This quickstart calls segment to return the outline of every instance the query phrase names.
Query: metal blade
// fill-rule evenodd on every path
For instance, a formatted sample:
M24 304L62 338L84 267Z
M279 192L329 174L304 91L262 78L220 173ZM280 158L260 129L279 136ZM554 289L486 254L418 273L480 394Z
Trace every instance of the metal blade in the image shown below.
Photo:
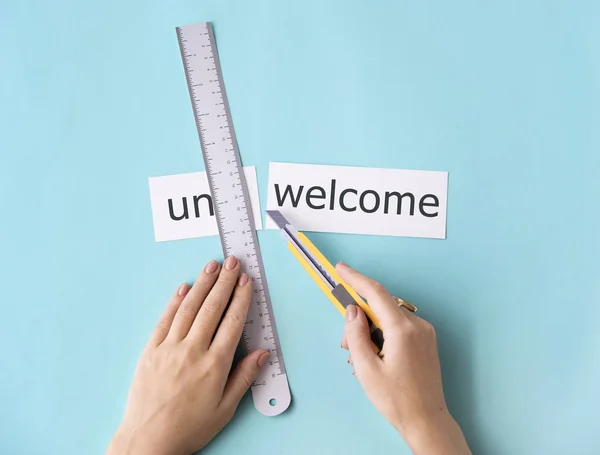
M297 237L298 230L292 225L287 220L279 211L273 210L268 210L267 213L271 219L275 222L280 229L284 238L292 243L318 275L325 284L332 290L338 285L337 281L330 276L324 269L316 258L308 251Z

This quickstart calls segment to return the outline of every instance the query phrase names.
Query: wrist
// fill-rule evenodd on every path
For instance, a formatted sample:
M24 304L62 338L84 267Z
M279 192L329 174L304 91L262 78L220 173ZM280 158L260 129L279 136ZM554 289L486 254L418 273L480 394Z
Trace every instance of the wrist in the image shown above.
M466 455L471 454L460 428L447 409L445 409L433 414L417 418L409 423L402 426L395 426L397 430L415 455L429 454L434 453L442 453L454 455Z
M110 442L107 450L106 455L135 455L131 450L131 445L130 438L127 438L125 434L119 429L115 434Z
M119 428L113 437L107 450L106 455L172 455L167 452L162 450L158 446L148 443L137 431L133 430L131 431L123 428Z

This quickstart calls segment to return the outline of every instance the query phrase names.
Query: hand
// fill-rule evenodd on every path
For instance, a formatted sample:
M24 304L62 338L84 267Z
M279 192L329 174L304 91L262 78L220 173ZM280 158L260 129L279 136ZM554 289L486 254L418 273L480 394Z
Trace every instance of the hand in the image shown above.
M254 351L244 358L229 376L234 356L246 318L252 291L252 284L245 272L240 275L240 262L234 257L228 257L222 269L216 261L209 262L199 276L191 289L183 283L172 297L154 331L140 359L133 381L123 421L108 449L108 455L188 455L202 448L230 421L240 401L270 354L266 351Z
M363 275L343 263L339 263L336 268L341 277L361 295L365 298L379 320L385 339L384 347L379 356L374 352L370 338L366 316L358 306L350 305L346 310L346 324L342 347L351 351L349 362L353 364L357 378L374 406L399 432L415 454L441 454L462 455L471 453L460 429L447 409L444 396L435 330L432 325L404 308L398 307L394 299L382 285Z

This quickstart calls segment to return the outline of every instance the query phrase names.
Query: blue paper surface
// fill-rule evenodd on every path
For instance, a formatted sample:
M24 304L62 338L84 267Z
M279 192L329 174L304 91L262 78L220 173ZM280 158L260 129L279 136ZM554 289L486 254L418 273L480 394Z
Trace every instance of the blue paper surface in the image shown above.
M479 2L466 0L425 2L356 0L252 1L44 1L4 0L0 3L0 454L101 454L118 424L137 357L169 296L183 280L191 281L204 264L221 253L218 237L154 244L147 177L204 170L175 33L175 25L213 20L228 93L244 165L256 165L264 208L269 161L276 161L450 171L447 240L316 234L309 237L334 262L342 259L386 284L393 293L415 302L421 315L437 326L447 399L476 453L496 455L599 454L600 385L600 214L600 3L591 0ZM235 420L205 452L216 455L409 453L408 448L366 400L339 346L344 322L288 252L277 232L263 231L259 235L294 401L291 410L276 418L262 417L246 399Z

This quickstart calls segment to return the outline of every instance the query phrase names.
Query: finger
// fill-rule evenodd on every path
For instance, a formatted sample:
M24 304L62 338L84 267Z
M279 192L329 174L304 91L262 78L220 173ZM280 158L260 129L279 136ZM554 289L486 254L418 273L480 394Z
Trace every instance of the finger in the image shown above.
M336 269L342 278L363 297L365 298L379 320L384 331L387 326L391 325L391 321L395 321L405 316L403 312L399 311L397 306L394 300L387 290L381 284L351 268L346 264L341 262L336 265Z
M172 296L162 314L151 336L150 343L155 346L157 346L163 342L167 336L172 325L175 316L182 302L189 291L190 287L187 283L183 283Z
M380 360L375 352L370 338L369 329L366 317L362 310L357 305L349 305L346 309L346 321L345 332L354 367L358 372L377 366Z
M208 349L215 334L217 328L225 310L231 298L233 290L236 284L240 270L240 264L238 259L233 256L229 256L225 261L217 280L201 306L189 332L189 336L193 339L195 344L204 349Z
M352 357L351 353L348 358L347 364L348 362L351 365L353 365Z
M346 350L348 350L348 346L345 332L344 332L341 344L341 347Z
M175 315L169 337L180 340L186 337L191 327L200 307L213 286L218 276L218 271L220 267L217 261L211 260L205 267L196 280L192 288L187 294Z
M228 410L235 410L240 401L254 381L260 370L270 356L269 352L264 350L258 350L251 353L242 360L237 366L229 378L224 390L220 406Z
M229 363L232 361L242 333L245 324L252 293L252 286L247 273L242 273L234 290L233 296L223 319L212 342L210 349L218 352L220 356L224 356Z

